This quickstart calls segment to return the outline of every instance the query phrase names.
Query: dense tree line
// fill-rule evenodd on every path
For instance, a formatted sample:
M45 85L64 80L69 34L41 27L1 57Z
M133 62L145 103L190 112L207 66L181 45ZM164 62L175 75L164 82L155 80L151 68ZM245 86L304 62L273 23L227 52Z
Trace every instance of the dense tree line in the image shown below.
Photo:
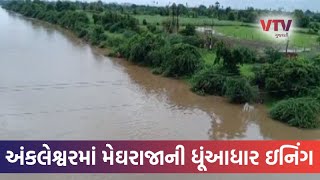
M191 17L195 18L200 17L207 17L214 18L222 20L239 21L251 23L257 22L256 18L262 15L271 13L276 14L286 14L294 16L298 23L296 23L299 27L310 28L311 32L318 32L319 28L320 18L320 13L313 12L309 10L305 11L299 10L295 10L291 13L285 12L280 11L282 10L272 10L274 11L266 10L255 9L252 7L248 7L247 9L239 10L233 9L230 7L225 7L217 1L212 5L207 6L203 5L196 7L189 7L188 4L172 4L164 7L130 4L132 5L122 5L114 3L104 4L101 0L89 3L90 2L75 1L77 2L63 1L58 0L55 5L56 11L73 10L83 10L97 13L106 10L128 14L135 15L139 14L148 15L155 15L168 16L172 15L172 8L175 7L179 13L180 16L185 17ZM45 2L48 4L55 4L49 2ZM2 2L10 2L4 0ZM39 2L39 0L34 0ZM28 2L29 0L25 0Z

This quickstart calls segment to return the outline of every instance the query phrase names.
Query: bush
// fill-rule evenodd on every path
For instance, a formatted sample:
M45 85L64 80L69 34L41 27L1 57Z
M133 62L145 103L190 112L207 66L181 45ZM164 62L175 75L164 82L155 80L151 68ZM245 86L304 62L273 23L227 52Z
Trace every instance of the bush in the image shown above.
M229 77L231 78L227 78L224 88L225 88L225 95L229 100L230 102L235 103L242 103L251 102L257 99L258 93L257 89L252 87L248 82L247 80L240 78L233 78Z
M203 39L197 36L185 36L184 38L183 36L182 42L193 46L200 47L205 43Z
M147 58L151 63L152 66L159 69L157 71L158 73L156 74L160 74L162 73L164 68L160 66L169 58L170 54L170 46L168 45L164 45L164 46L157 48L153 50L148 53Z
M244 49L238 48L233 49L228 46L223 42L222 41L216 44L216 58L215 63L222 63L225 70L229 72L230 73L238 75L240 74L239 67L239 65L243 64L245 62L246 58L244 52L245 52Z
M117 23L116 23L110 26L109 29L110 32L118 32L123 29L123 27L121 23L119 22Z
M194 36L196 33L196 27L194 26L195 25L187 24L185 28L186 29L181 30L181 32L179 32L183 35L188 36Z
M218 74L217 74L215 69L211 67L209 68L205 68L200 71L194 75L194 76L192 79L192 91L196 92L196 93L204 95L205 94L216 95L220 96L224 95L224 85L226 78L225 76Z
M202 39L198 36L184 36L177 34L172 34L168 36L168 41L172 44L176 44L183 43L198 47L200 47L204 44L204 40Z
M137 35L128 43L130 44L127 48L131 49L130 50L129 56L129 60L135 63L151 66L153 66L152 62L153 60L149 58L149 53L164 46L165 42L163 38L160 36L156 36L152 34L148 34L144 35Z
M308 89L318 85L320 80L320 67L313 65L310 61L300 60L289 60L283 59L271 64L263 66L262 67L261 71L258 75L258 79L261 87L265 87L266 90L270 92L271 95L278 97L287 97L285 96L293 97L306 95L306 92Z
M107 39L107 37L104 33L104 30L102 26L96 25L93 29L91 33L90 31L90 42L94 45L98 45L102 42Z
M155 25L149 24L148 23L147 28L150 32L155 33L157 31L157 27Z
M189 45L180 43L172 46L169 57L166 61L164 65L165 69L164 74L166 76L175 77L179 77L187 75L190 75L194 73L203 65L203 60L202 62L201 56L196 47Z
M107 43L108 46L111 47L118 47L125 42L125 39L121 37L115 36L108 36Z
M173 45L174 44L184 43L183 42L183 36L178 34L169 34L167 37L169 43Z
M273 63L280 60L280 58L281 60L283 56L281 52L279 52L279 50L269 47L270 48L266 48L265 51L265 60L269 63Z
M315 128L319 127L319 113L320 105L318 101L313 98L297 98L295 99L291 98L293 99L284 100L279 102L271 109L270 114L270 115L273 119L278 120L282 122L288 123L289 125L301 128Z
M146 20L147 19L143 19L143 25L147 25L148 24Z

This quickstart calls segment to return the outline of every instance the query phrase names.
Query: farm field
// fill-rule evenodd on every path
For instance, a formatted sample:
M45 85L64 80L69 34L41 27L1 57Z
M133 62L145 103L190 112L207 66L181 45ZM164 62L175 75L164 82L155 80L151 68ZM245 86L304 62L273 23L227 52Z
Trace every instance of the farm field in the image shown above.
M226 36L242 39L257 41L272 41L266 36L261 35L261 32L258 31L258 28L254 27L244 26L214 26L213 29L217 32L222 34ZM317 45L316 39L317 35L310 34L304 33L300 31L295 31L294 33L293 31L293 36L291 44L291 46L302 48L309 48L313 46Z
M237 21L218 20L213 18L205 17L192 18L186 17L180 17L180 26L184 26L187 24L191 24L197 26L207 26L212 27L218 33L229 37L233 37L238 39L242 39L255 41L268 42L272 41L266 36L262 36L258 29L256 25L249 23L245 23ZM304 28L298 28L293 32L294 34L290 46L298 48L309 48L313 46L318 45L316 41L317 35L313 34L308 34L307 32L308 30ZM170 18L169 16L151 15L135 15L134 17L138 19L141 25L144 19L149 23L157 25L161 25L162 22Z
M187 17L180 17L179 19L180 25L184 26L187 24L191 24L197 26L208 26L217 25L221 26L226 25L235 25L233 26L242 25L250 25L249 23L245 23L237 21L218 20L218 19L206 17L199 17L195 18ZM141 25L144 18L148 23L155 24L160 24L164 21L170 18L169 16L165 16L155 15L154 16L150 15L135 15L134 17L138 19Z

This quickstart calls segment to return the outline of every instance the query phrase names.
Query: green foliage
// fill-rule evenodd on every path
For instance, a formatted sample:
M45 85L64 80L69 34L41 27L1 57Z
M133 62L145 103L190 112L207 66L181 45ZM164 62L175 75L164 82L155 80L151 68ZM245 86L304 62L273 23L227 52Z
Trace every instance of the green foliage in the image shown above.
M157 74L161 74L163 71L164 68L165 70L164 64L167 59L170 58L170 50L171 46L169 44L165 44L164 46L157 48L153 50L149 53L147 58L151 61L152 67L157 68L158 72L160 72Z
M318 34L320 27L319 23L310 23L309 26L309 33L314 34Z
M224 69L230 73L237 74L238 76L240 72L239 69L239 65L240 65L248 61L255 61L255 58L253 52L249 51L248 49L242 48L237 48L231 49L233 48L227 47L222 41L217 43L216 54L217 55L216 58L215 62L217 63L221 63L221 60L224 68Z
M195 72L203 65L203 61L201 58L201 56L196 47L186 44L179 43L172 46L171 49L169 58L166 60L164 73L166 76L175 77L179 77L193 74Z
M147 19L143 19L143 25L147 25L148 24L146 20Z
M257 52L248 48L243 47L239 47L241 48L238 48L238 50L240 53L241 60L241 64L246 63L256 63L258 58L257 56Z
M234 12L230 12L228 15L228 20L232 21L236 20L235 13Z
M206 67L195 74L192 79L192 91L193 91L199 94L219 95L220 96L224 95L224 84L226 80L226 77L217 73L217 70L212 67Z
M107 38L108 37L104 34L104 30L102 26L98 25L95 25L93 29L91 33L90 31L90 38L89 36L90 40L89 38L90 42L94 45L99 45L99 43L106 40Z
M119 32L123 30L127 30L138 31L139 29L138 24L139 26L139 24L138 20L127 14L127 15L117 13L110 11L106 11L105 13L101 14L94 14L93 16L93 20L95 24L98 24L103 26L106 30L110 30L112 32Z
M278 97L283 97L290 96L288 97L296 96L300 96L305 95L307 89L311 88L318 85L320 81L320 76L319 72L320 72L319 66L314 66L310 61L300 60L302 59L296 60L292 60L282 59L272 64L268 64L261 67L260 73L257 76L260 86L265 88L272 95Z
M316 39L320 46L320 36L318 36L317 39Z
M194 36L196 33L196 27L194 25L188 24L187 24L185 28L186 29L184 29L179 32L183 35L188 36Z
M198 47L200 48L205 42L203 41L205 40L198 36L184 36L182 39L182 43L188 44L194 46Z
M204 40L201 37L197 36L183 36L179 34L171 34L167 36L167 38L170 44L177 44L181 43L188 44L193 46L200 47L204 44Z
M150 66L152 66L152 60L149 55L149 53L163 46L165 43L164 39L160 36L158 36L150 34L147 34L143 35L137 35L131 39L129 43L131 47L127 47L130 49L129 58L128 56L129 60L135 63L142 64Z
M177 19L173 19L169 18L171 19L167 19L162 22L163 29L164 31L169 33L178 32L179 27L179 23L178 23Z
M310 22L310 17L305 15L303 11L301 10L295 10L294 13L294 18L295 16L297 26L302 27L308 27L308 26Z
M148 23L147 28L150 32L155 33L157 30L157 26L150 24L149 25Z
M273 63L279 60L283 57L282 53L279 52L279 50L269 47L270 48L266 48L265 50L266 62L271 63Z
M107 40L106 41L107 46L110 47L116 48L120 46L121 44L125 43L125 39L123 37L117 36L108 36Z
M319 127L319 122L320 105L318 101L313 98L309 98L308 97L304 98L300 98L284 100L279 102L272 108L270 112L270 116L274 119L278 120L282 122L288 123L289 125L301 128L315 128Z
M241 103L252 102L256 100L258 95L258 93L257 89L251 86L247 80L240 78L238 78L228 77L225 83L224 89L225 87L225 95L229 100L230 102L235 103Z

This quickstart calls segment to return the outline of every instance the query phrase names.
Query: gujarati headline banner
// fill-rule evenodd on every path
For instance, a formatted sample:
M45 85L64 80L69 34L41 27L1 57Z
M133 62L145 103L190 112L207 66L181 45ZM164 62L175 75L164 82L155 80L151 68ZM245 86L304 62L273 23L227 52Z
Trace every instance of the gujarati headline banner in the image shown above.
M320 173L320 141L0 141L0 173Z

